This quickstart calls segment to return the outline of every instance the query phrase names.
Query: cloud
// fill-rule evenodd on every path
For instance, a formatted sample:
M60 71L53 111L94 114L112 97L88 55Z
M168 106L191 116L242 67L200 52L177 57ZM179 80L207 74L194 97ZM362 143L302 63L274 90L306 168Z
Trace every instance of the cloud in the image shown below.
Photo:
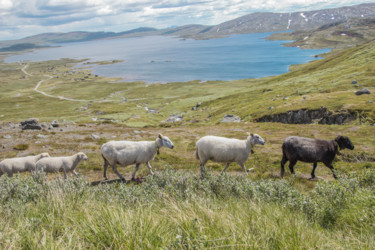
M20 38L37 33L52 32L58 31L63 32L78 30L97 31L101 30L110 31L122 31L143 26L162 28L174 25L181 25L197 23L211 25L216 24L254 12L262 11L275 12L285 12L302 11L358 4L366 0L262 0L146 0L0 0L0 39Z

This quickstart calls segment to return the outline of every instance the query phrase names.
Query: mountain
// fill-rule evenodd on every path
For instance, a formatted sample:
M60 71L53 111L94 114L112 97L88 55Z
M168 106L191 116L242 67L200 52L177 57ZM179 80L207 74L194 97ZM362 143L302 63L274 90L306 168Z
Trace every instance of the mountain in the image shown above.
M354 6L303 12L285 13L254 13L243 16L239 18L216 25L207 30L198 34L198 37L208 37L223 36L235 34L282 31L293 30L309 30L318 28L324 25L328 25L339 22L342 22L352 18L375 18L375 3L363 4Z
M10 46L17 44L34 44L34 47L50 45L56 43L89 41L91 40L155 35L166 35L197 39L208 39L226 36L236 34L283 31L304 30L304 31L325 27L346 22L351 19L356 19L358 20L375 18L375 3L370 3L353 6L313 11L286 13L254 13L243 16L236 19L212 26L200 25L188 25L163 29L158 29L145 27L117 33L115 32L88 32L80 31L64 33L46 33L11 41L4 41L0 42L0 47L4 50L13 49ZM23 46L18 46L17 50Z

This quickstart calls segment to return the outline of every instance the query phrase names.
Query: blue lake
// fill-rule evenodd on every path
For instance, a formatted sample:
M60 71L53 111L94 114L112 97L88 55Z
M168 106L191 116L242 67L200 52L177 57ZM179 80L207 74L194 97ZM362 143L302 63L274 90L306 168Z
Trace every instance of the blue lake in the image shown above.
M200 40L185 40L172 37L161 36L129 38L72 43L58 44L62 47L39 50L33 52L7 57L4 62L31 61L44 61L64 58L83 59L87 58L91 61L123 60L124 62L105 65L91 65L94 74L121 77L126 81L144 81L149 83L158 82L180 82L194 80L232 80L250 78L257 78L282 74L287 72L290 65L304 63L316 59L314 55L328 52L328 49L320 50L304 50L297 48L283 47L284 41L269 41L265 39L270 33L236 35L220 39Z

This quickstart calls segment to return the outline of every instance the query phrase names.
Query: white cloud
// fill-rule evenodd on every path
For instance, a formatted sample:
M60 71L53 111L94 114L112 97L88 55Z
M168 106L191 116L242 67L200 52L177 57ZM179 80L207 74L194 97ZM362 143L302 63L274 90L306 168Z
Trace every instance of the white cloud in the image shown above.
M19 38L38 33L51 32L65 32L77 30L98 31L122 31L143 26L161 28L176 25L181 25L195 23L213 25L247 14L258 11L279 12L305 11L333 7L338 7L357 4L368 1L362 0L250 0L134 0L0 0L0 39L8 39Z

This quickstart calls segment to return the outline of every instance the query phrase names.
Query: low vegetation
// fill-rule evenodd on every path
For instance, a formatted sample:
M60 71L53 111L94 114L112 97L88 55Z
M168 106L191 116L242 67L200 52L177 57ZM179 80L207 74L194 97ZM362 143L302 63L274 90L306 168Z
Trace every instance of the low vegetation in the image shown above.
M2 248L166 248L262 248L266 249L303 248L371 248L375 240L374 222L375 216L374 170L361 171L334 182L321 182L309 193L302 192L293 186L294 179L282 180L265 180L253 181L241 176L236 177L225 175L219 176L208 174L205 179L201 179L194 173L177 172L171 169L146 179L144 183L136 185L118 184L90 187L81 177L64 181L58 178L48 182L43 175L23 178L3 178L0 183L1 217L1 228L0 243Z

